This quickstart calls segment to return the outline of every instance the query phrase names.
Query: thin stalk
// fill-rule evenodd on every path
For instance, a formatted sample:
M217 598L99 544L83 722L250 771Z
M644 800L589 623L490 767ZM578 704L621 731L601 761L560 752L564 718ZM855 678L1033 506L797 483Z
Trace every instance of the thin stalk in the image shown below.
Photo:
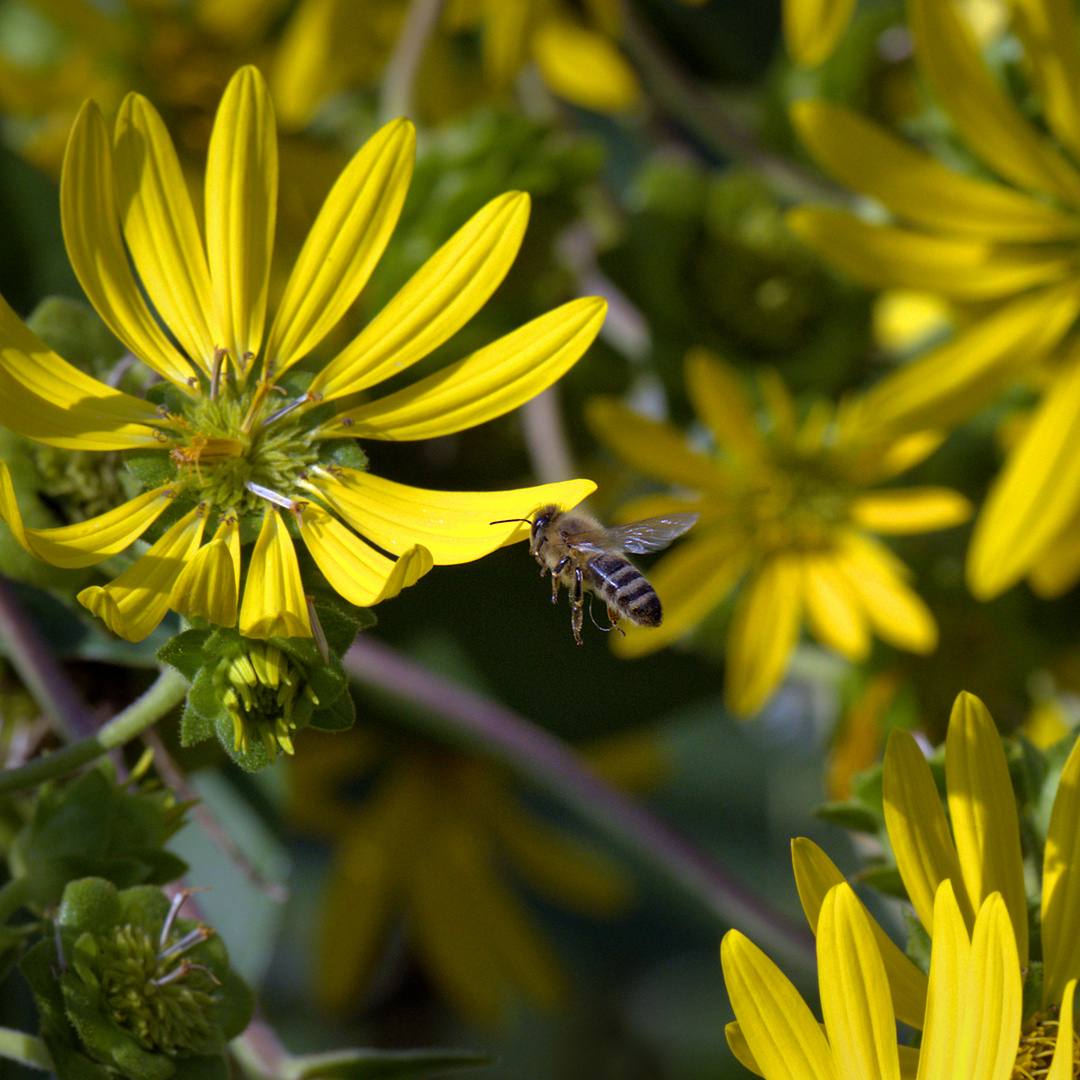
M23 1065L47 1071L54 1071L54 1066L43 1041L38 1037L13 1029L0 1027L0 1057L17 1062Z
M384 123L401 116L411 116L414 110L414 92L416 77L426 46L436 28L444 0L411 0L401 32L384 70L380 100L380 116Z
M495 759L566 806L661 873L725 924L737 926L757 941L766 939L808 970L814 964L814 939L807 929L781 915L731 877L717 861L686 840L664 822L597 776L571 748L535 725L493 701L433 673L368 635L362 635L345 656L344 667L355 679L417 705L441 720L438 731L444 738L448 731L469 749Z
M53 753L36 759L19 768L0 771L0 796L27 788L72 771L137 737L183 700L189 684L175 669L169 668L162 671L157 680L142 696L104 725L94 734Z

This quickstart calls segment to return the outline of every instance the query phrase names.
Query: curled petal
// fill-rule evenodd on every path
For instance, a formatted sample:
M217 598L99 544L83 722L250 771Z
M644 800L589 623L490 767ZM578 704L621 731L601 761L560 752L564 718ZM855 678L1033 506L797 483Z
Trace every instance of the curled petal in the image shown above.
M202 617L215 624L230 627L236 625L240 574L240 552L238 523L236 517L228 516L220 523L211 542L202 547L187 564L174 585L169 607L188 618Z
M77 599L95 615L103 619L114 633L129 641L140 641L153 631L168 610L174 583L199 545L205 524L204 509L199 505L177 522L130 567L105 587L92 586L79 593Z
M243 636L264 639L272 637L312 637L301 577L293 543L277 510L271 507L265 513L262 526L251 556L240 613L240 632Z

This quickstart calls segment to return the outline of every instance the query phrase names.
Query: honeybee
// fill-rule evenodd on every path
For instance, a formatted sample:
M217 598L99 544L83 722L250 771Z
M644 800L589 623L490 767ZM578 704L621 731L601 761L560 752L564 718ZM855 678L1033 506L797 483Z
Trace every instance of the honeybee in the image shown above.
M590 515L578 510L563 510L553 503L537 509L531 520L530 552L541 565L541 578L550 570L552 579L552 602L557 603L560 585L565 585L570 593L572 631L577 644L582 644L581 632L586 591L599 596L606 604L611 627L616 629L619 618L637 625L652 627L660 625L662 617L660 599L643 574L624 556L623 551L638 554L661 550L696 524L699 514L679 513L637 521L620 527L606 528Z

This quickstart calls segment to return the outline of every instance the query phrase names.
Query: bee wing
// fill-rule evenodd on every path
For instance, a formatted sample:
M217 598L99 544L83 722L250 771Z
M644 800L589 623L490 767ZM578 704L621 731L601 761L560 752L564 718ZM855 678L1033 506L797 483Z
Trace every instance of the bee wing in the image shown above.
M634 554L648 553L665 548L675 539L689 530L699 520L699 513L677 513L674 514L650 518L605 530L607 544Z

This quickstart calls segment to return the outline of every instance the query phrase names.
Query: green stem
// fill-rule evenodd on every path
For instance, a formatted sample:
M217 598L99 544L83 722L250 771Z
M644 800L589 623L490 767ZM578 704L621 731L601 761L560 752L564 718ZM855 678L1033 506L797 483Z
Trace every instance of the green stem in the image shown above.
M19 768L0 771L0 796L32 786L74 770L133 739L151 726L184 698L188 685L185 679L171 667L163 671L156 681L142 696L104 725L93 735L46 756L38 758Z
M54 1071L54 1065L43 1041L37 1037L13 1029L0 1027L0 1057L15 1061L27 1066L47 1071Z

